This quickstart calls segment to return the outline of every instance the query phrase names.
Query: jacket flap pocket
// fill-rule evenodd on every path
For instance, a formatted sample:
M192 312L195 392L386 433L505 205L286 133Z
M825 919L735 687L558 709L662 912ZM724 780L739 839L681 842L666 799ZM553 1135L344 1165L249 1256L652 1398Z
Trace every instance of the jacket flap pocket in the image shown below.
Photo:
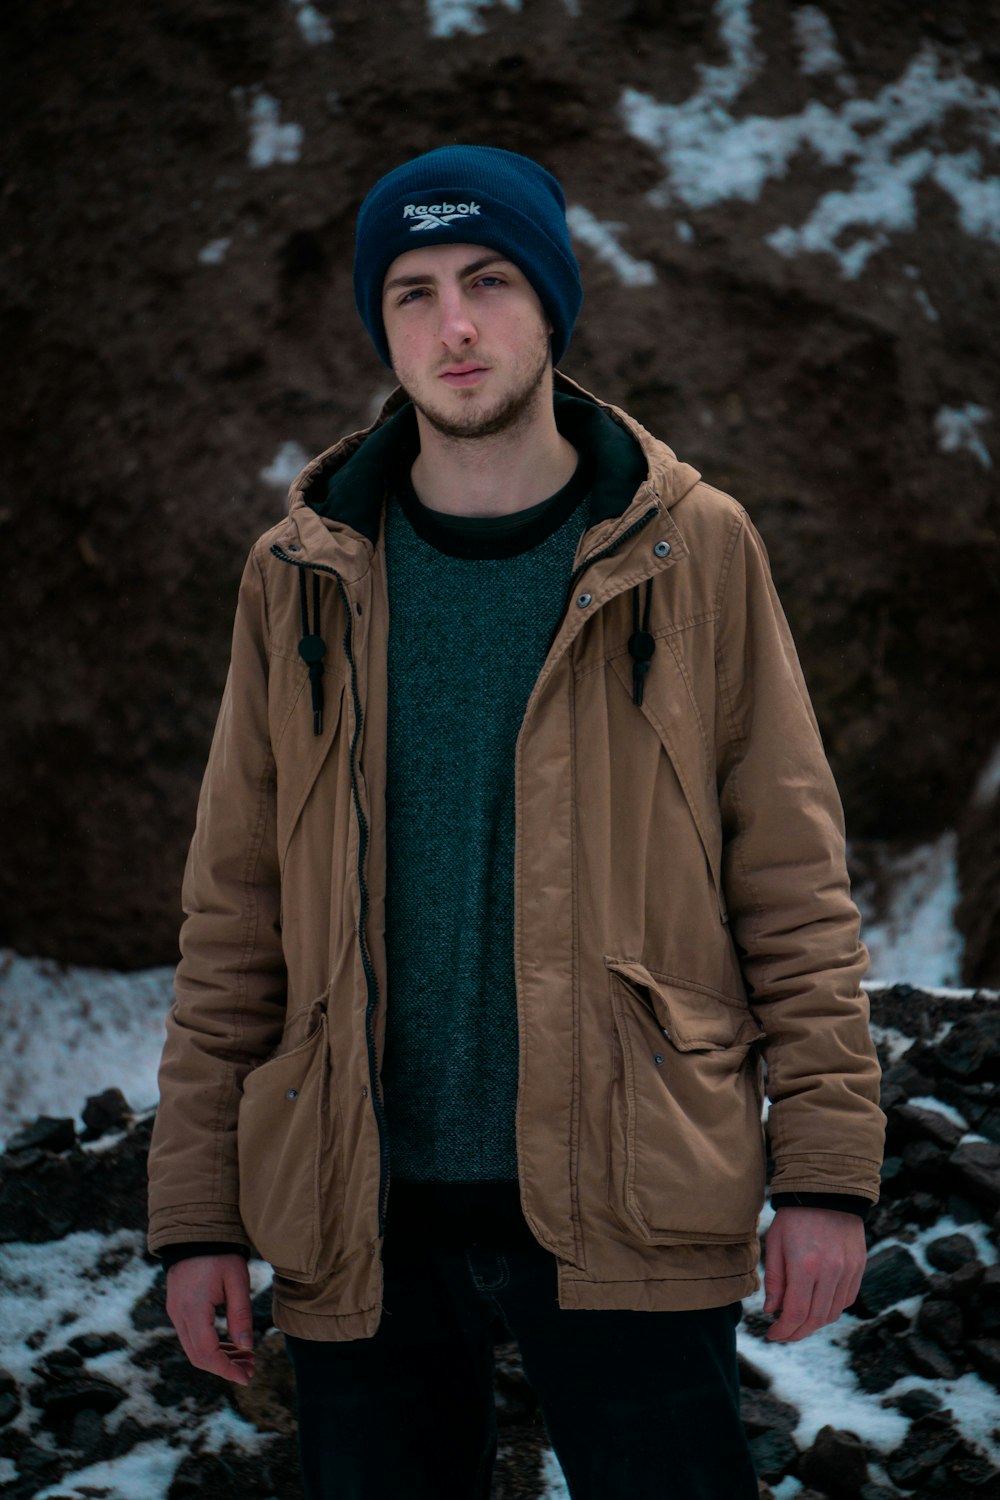
M651 1013L665 1037L680 1051L719 1049L750 1044L765 1034L745 1004L735 1000L730 1003L709 990L655 974L637 961L606 958L607 966Z

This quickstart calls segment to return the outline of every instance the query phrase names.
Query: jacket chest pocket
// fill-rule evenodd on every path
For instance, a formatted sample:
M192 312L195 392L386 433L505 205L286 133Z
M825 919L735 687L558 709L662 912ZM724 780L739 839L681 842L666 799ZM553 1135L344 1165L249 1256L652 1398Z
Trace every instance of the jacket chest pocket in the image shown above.
M747 1008L729 1004L707 993L659 978L635 962L609 960L613 1060L609 1102L609 1204L619 1221L646 1243L743 1242L754 1235L764 1193L766 1159L762 1121L760 1062L752 1044L764 1033Z
M335 1250L330 1243L330 1225L340 1220L342 1204L336 1198L342 1187L341 1146L331 1125L332 1082L326 1013L321 1009L315 1028L300 1045L257 1066L245 1079L238 1120L239 1208L248 1235L258 1253L286 1279L309 1283L319 1278Z

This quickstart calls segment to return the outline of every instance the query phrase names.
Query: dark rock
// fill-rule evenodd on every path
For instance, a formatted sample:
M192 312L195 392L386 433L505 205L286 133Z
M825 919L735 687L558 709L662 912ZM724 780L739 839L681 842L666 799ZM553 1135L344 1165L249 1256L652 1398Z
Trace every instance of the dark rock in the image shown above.
M987 1142L970 1141L958 1146L949 1158L949 1166L960 1179L969 1196L991 1216L1000 1208L1000 1145Z
M891 1246L870 1256L862 1280L859 1294L854 1306L858 1316L870 1318L900 1301L923 1292L927 1285L927 1278L907 1249L902 1246Z
M124 1128L132 1118L132 1111L123 1093L118 1088L110 1088L97 1095L88 1097L81 1116L87 1129L87 1136L91 1139L97 1138L112 1130Z
M974 1298L978 1293L984 1277L985 1268L977 1259L962 1266L947 1278L946 1287L946 1294L963 1304Z
M855 1500L861 1485L868 1479L868 1467L864 1447L855 1433L825 1426L819 1431L811 1448L803 1454L798 1466L797 1475L805 1484L814 1486L825 1492L832 1500Z
M266 1287L253 1298L251 1303L252 1323L255 1333L262 1334L266 1332L273 1326L272 1303L272 1291L270 1287Z
M929 1227L939 1219L941 1214L940 1195L943 1184L943 1178L947 1171L946 1161L941 1163L941 1177L934 1184L934 1191L918 1190L912 1192L907 1200L908 1215L908 1224Z
M900 1344L910 1365L918 1373L932 1379L955 1379L960 1372L960 1367L950 1355L935 1341L918 1333L911 1333L901 1337Z
M926 1258L936 1269L946 1272L953 1272L963 1265L976 1260L977 1256L975 1245L968 1236L960 1233L955 1233L929 1241L925 1247Z
M96 1455L105 1437L105 1427L100 1413L92 1407L84 1407L74 1415L67 1445L85 1456Z
M768 1390L771 1385L771 1379L767 1374L738 1351L737 1356L739 1383L742 1390L761 1391Z
M916 1324L921 1333L934 1340L942 1349L953 1350L960 1345L964 1329L963 1312L958 1304L947 1299L927 1297L917 1311Z
M165 1278L159 1276L144 1296L136 1302L131 1311L130 1317L134 1328L141 1331L145 1331L165 1327L173 1327L166 1310Z
M33 1367L33 1371L45 1378L57 1380L67 1376L75 1376L83 1367L83 1359L79 1351L71 1348L63 1348L49 1353Z
M910 1180L915 1183L934 1189L939 1188L943 1183L948 1169L949 1151L927 1140L914 1140L906 1143L902 1149L902 1159Z
M76 1131L74 1119L39 1116L35 1121L14 1133L7 1144L6 1151L11 1154L36 1149L49 1152L60 1152L71 1148L76 1142Z
M79 1151L62 1155L42 1154L30 1172L17 1172L18 1155L0 1155L0 1243L14 1242L45 1243L72 1231L91 1230L107 1233L123 1228L145 1229L147 1217L147 1188L146 1165L152 1118L137 1122L111 1150L94 1153Z
M886 1315L855 1330L847 1340L851 1367L863 1390L877 1392L885 1390L903 1375L912 1373L899 1342L899 1335L909 1328L909 1321L897 1308Z
M21 1403L16 1391L0 1392L0 1427L4 1426L13 1420L21 1410Z
M799 1422L800 1414L794 1406L764 1391L742 1391L740 1403L741 1418L748 1437L754 1437L770 1430L776 1430L790 1436Z
M893 1112L893 1121L896 1137L904 1141L926 1141L950 1151L956 1148L965 1131L939 1111L908 1103L897 1106Z
M916 1420L941 1410L943 1403L940 1397L932 1391L918 1387L905 1392L896 1397L886 1398L882 1404L888 1407L895 1407L912 1420Z
M97 1376L85 1375L75 1378L68 1378L57 1383L32 1387L28 1392L32 1403L43 1411L45 1424L53 1426L70 1422L79 1411L86 1409L105 1414L115 1409L125 1397L125 1393L112 1383Z
M1000 1339L985 1338L971 1341L966 1346L969 1357L976 1371L1000 1390Z
M749 1445L755 1470L758 1475L770 1483L776 1483L787 1473L791 1471L798 1457L798 1450L788 1433L771 1430L750 1439Z
M965 1080L981 1077L1000 1079L1000 1010L994 1007L977 1010L976 1014L958 1021L936 1047L936 1057L938 1066L957 1078Z
M973 1224L981 1221L981 1214L974 1204L967 1198L957 1194L949 1194L944 1202L945 1214L959 1224Z
M901 1488L911 1490L923 1486L922 1493L930 1492L930 1486L927 1482L934 1471L959 1443L959 1436L944 1417L935 1415L915 1420L902 1444L886 1458L885 1468L891 1481Z
M116 1333L99 1334L90 1333L76 1336L69 1340L69 1347L78 1353L85 1359L96 1357L105 1353L126 1347L126 1341L122 1336Z

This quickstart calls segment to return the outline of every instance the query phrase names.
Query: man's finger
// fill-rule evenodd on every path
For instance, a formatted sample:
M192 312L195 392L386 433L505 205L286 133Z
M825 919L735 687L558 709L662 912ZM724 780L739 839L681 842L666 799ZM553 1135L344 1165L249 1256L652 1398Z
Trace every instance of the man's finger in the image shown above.
M781 1231L777 1221L773 1221L770 1230L765 1238L765 1294L764 1312L769 1313L774 1312L781 1307L785 1290L785 1265Z
M253 1345L253 1329L248 1266L233 1263L225 1268L223 1276L226 1304L226 1320L229 1337L238 1349L250 1351Z
M779 1319L768 1329L766 1337L770 1341L790 1341L800 1336L800 1332L810 1324L811 1314L811 1303L809 1297L800 1291L787 1294Z

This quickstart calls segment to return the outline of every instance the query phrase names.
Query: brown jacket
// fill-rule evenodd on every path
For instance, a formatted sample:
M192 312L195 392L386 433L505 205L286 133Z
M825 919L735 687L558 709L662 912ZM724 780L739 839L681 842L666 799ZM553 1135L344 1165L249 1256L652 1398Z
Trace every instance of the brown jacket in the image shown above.
M867 963L845 869L842 812L761 541L744 511L617 408L606 408L642 445L650 472L622 512L582 530L569 602L525 711L516 749L515 962L520 1048L517 1138L522 1207L536 1238L558 1258L560 1305L575 1308L685 1309L720 1305L754 1292L766 1167L762 1116L765 1062L774 1190L877 1197L884 1125L862 976ZM357 452L369 432L355 434L313 460L291 487L289 516L254 544L243 575L225 689L185 874L181 956L160 1076L161 1101L150 1156L150 1248L185 1241L250 1243L275 1266L275 1322L287 1333L322 1340L371 1336L379 1321L388 1157L378 1076L387 991L384 938L387 596L379 492L364 515L325 519L302 498L307 485ZM640 707L632 700L632 587L651 578L654 652ZM321 733L298 643L321 597L326 648ZM558 389L587 396L559 374ZM402 401L395 392L376 428Z

